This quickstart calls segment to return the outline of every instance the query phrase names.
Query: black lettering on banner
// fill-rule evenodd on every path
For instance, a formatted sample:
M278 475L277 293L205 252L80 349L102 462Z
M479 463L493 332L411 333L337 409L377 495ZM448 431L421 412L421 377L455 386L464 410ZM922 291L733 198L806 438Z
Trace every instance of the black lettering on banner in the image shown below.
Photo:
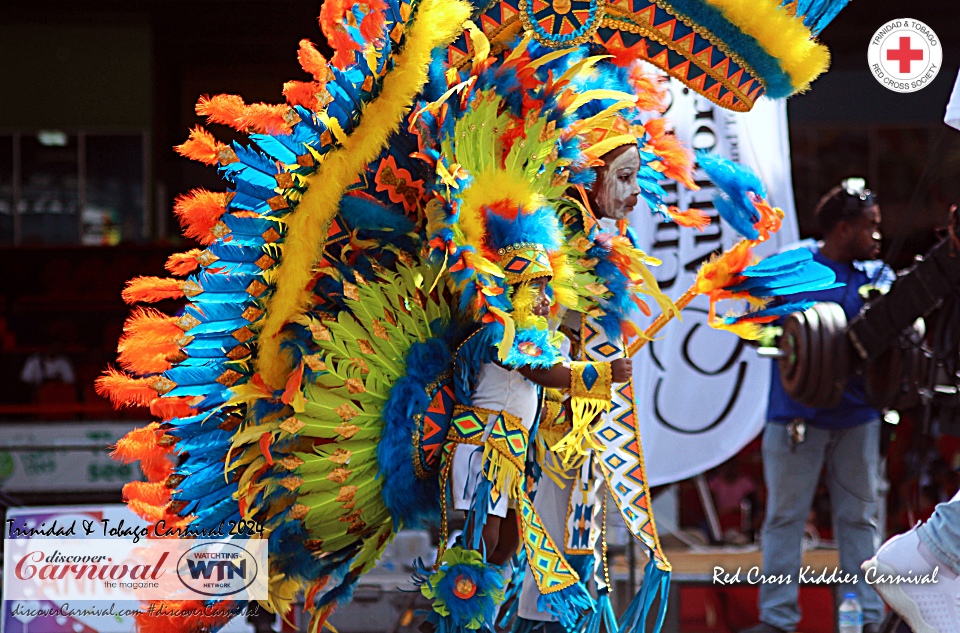
M741 361L738 369L736 382L724 409L714 420L701 428L687 429L679 427L666 420L660 408L660 394L663 378L658 378L654 393L654 413L657 420L666 427L675 432L688 435L702 434L714 428L724 421L731 412L738 399L743 386L748 365L746 361Z
M748 365L747 361L740 361L736 374L736 379L725 406L719 415L713 420L698 428L681 428L667 420L660 406L661 387L664 381L662 376L658 378L653 397L655 418L666 427L676 432L688 435L692 435L704 433L714 428L723 422L729 415L737 403L745 382ZM690 350L695 336L702 324L696 322L684 337L681 352L681 358L686 365L698 374L706 376L720 376L728 373L740 358L745 346L742 340L738 339L737 344L727 359L716 369L703 368L693 357ZM662 372L663 368L651 343L651 355ZM691 312L707 313L704 309L690 308Z

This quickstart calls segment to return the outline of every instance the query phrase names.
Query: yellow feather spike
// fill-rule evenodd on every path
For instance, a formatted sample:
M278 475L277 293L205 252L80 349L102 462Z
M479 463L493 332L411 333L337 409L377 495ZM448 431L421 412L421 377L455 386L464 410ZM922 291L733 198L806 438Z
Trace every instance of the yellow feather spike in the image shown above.
M473 22L468 20L465 24L465 28L470 38L474 52L473 63L474 70L488 57L490 50L490 43L483 31Z
M567 83L582 72L588 71L598 63L604 59L611 58L613 55L598 55L585 58L572 66L555 82L560 85Z
M462 26L472 13L472 6L462 0L422 0L417 15L406 36L406 43L393 68L384 78L380 95L365 108L361 122L340 148L329 153L317 171L306 178L307 189L289 221L289 232L277 274L275 292L268 305L259 339L260 349L257 368L266 384L278 388L283 385L290 370L289 358L281 353L279 334L283 326L309 305L308 283L325 246L325 236L345 190L367 164L376 157L402 122L409 107L428 79L428 70L433 50L454 40L462 31Z
M555 51L530 62L527 66L532 69L537 69L540 67L577 51L579 49L573 48L569 49L563 49Z
M588 90L578 94L568 108L568 112L574 112L583 105L593 100L614 99L620 101L628 101L635 104L638 98L634 95L622 91L607 89L597 89L595 90Z
M520 42L505 59L505 63L512 61L520 57L526 50L533 36L532 32L526 32Z

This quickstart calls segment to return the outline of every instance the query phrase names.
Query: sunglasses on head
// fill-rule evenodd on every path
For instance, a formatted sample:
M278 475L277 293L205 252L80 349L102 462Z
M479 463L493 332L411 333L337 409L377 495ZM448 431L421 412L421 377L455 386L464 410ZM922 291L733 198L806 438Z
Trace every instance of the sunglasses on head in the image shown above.
M876 204L876 197L870 189L866 188L866 184L864 178L849 178L841 181L841 187L847 196L846 209L852 211L858 211L864 208L872 206Z

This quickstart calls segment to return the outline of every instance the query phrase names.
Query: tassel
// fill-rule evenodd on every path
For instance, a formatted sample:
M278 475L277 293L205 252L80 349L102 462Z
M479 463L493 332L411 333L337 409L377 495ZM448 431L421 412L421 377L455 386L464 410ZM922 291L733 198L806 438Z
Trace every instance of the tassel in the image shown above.
M215 123L225 125L240 131L244 129L236 123L243 115L247 106L241 96L222 94L211 97L206 95L201 96L196 105L195 110L198 115L207 117L208 123Z
M546 612L557 619L568 631L579 631L586 612L593 611L596 607L594 601L582 584L578 582L561 590L540 596L537 603L538 609Z
M603 588L598 591L597 606L597 610L602 616L603 624L607 632L612 633L617 632L617 621L610 597L608 588Z
M175 150L183 156L208 165L215 165L221 161L222 154L227 151L233 152L226 145L218 141L208 132L199 126L195 126L190 132L189 139L180 145L175 146Z
M657 567L652 556L645 568L643 582L640 590L628 607L618 623L618 633L643 633L646 629L646 621L654 601L659 595L660 603L652 633L659 633L662 627L666 611L671 574Z
M175 203L174 212L177 216L186 237L196 239L202 244L207 245L214 241L215 237L211 231L226 211L226 207L232 195L225 192L213 192L203 189L196 189L178 197Z
M493 486L492 482L485 477L481 477L481 480L476 489L474 499L471 507L467 514L467 518L463 533L463 540L466 548L479 551L482 546L482 534L487 518Z
M167 299L178 299L184 297L183 282L178 279L141 276L128 281L122 293L122 298L126 303L131 304L142 302L151 303Z
M202 252L200 249L192 249L184 253L177 253L170 256L165 264L165 269L174 274L180 276L185 276L195 271L200 265L198 258Z

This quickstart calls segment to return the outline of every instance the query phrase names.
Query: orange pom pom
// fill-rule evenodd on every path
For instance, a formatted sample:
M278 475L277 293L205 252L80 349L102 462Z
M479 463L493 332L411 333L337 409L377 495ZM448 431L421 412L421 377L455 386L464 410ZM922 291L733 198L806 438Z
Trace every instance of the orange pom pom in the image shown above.
M170 256L165 264L165 268L173 274L184 276L188 275L198 268L200 265L196 258L203 252L199 249L192 249L184 253L177 253Z
M199 126L197 126L190 131L189 139L179 146L175 146L175 150L183 156L213 166L219 162L231 162L222 155L223 152L233 152L226 145L218 141L208 132Z
M234 95L221 94L210 97L206 95L201 96L195 108L197 115L206 116L209 123L217 123L229 126L238 130L243 129L237 125L237 120L242 117L247 106L240 96Z
M148 276L140 276L129 280L121 294L126 303L131 304L142 302L151 303L167 299L177 299L184 298L183 281L171 278L164 278Z
M226 207L232 195L225 192L213 192L203 189L195 189L190 192L179 196L175 203L174 212L179 219L186 237L196 239L202 244L210 244L216 237L210 232L226 211Z

